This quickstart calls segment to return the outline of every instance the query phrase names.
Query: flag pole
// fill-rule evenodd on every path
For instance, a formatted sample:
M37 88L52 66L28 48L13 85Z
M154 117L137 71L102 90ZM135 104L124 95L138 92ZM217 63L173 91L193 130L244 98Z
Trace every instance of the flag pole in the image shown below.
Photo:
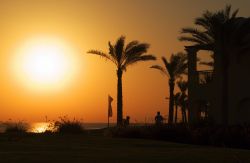
M109 118L110 114L109 116L110 112L109 114L109 109L110 103L109 105L110 101L109 99L110 99L108 94L108 110L107 114L108 118L108 129L109 127Z

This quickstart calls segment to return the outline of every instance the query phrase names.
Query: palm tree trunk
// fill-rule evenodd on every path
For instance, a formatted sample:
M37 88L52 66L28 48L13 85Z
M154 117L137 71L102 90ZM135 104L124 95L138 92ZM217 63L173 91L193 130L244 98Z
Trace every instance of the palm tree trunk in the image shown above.
M177 123L178 115L178 105L175 105L176 109L175 107L175 123Z
M181 106L182 118L182 123L184 123L185 119L184 115L184 111L183 106Z
M175 123L177 123L177 118L178 114L177 116L178 112L178 106L179 105L175 104Z
M228 110L229 109L228 102L228 84L229 86L228 79L228 59L227 61L224 57L222 72L223 73L222 84L222 101L223 117L223 123L226 127L228 124L228 115L229 117Z
M120 126L122 125L123 117L123 107L122 109L123 105L122 92L122 73L123 73L121 69L119 68L118 67L117 74L118 81L117 84L117 125Z
M183 107L183 114L184 122L186 125L187 122L186 109L187 108Z
M170 79L169 82L170 91L169 89L170 93L169 104L169 110L168 123L171 124L173 123L174 106L174 86L175 84L173 79Z

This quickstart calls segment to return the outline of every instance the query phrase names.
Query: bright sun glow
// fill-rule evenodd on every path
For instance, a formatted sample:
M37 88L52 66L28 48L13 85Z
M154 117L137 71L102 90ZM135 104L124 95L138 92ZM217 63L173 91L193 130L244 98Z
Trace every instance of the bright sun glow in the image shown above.
M47 44L49 45L43 44L45 45L35 45L29 49L28 49L26 58L25 58L23 67L24 71L29 78L34 82L43 83L51 83L58 82L64 78L64 72L66 72L67 66L68 68L66 57L65 59L64 53L61 48L61 47L51 45Z
M54 127L52 123L42 122L40 123L33 123L29 130L28 130L29 132L38 133L43 133L47 131L54 131Z
M73 61L77 59L73 59L74 54L73 50L65 43L58 39L50 38L34 38L24 43L17 52L17 56L14 60L14 69L15 73L27 86L43 90L47 88L51 89L60 87L65 85L72 77L75 73L76 68L77 64Z

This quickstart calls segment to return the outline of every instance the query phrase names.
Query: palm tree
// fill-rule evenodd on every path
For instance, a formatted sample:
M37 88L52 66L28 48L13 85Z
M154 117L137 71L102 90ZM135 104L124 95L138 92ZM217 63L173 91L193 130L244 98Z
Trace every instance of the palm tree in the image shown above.
M194 24L198 27L196 28L183 28L181 31L182 34L188 34L188 36L184 35L179 38L180 41L186 41L194 43L194 47L195 46L200 50L208 50L214 52L215 55L217 51L216 51L220 44L223 42L221 36L220 36L223 29L224 24L228 21L236 18L238 11L239 10L235 10L231 15L231 6L229 5L230 6L226 6L224 10L222 10L212 13L214 12L206 11L204 12L201 17L196 18Z
M182 113L182 117L183 123L187 123L186 109L187 109L188 96L186 92L187 92L188 86L188 82L186 81L181 80L177 82L178 88L179 88L181 92L180 91L179 103L181 107Z
M195 24L203 30L195 28L183 28L181 32L183 34L189 34L189 36L184 36L179 37L180 41L187 41L192 42L195 47L200 50L208 50L213 52L214 58L215 63L211 63L216 67L216 62L221 62L218 64L221 68L223 77L222 78L222 107L224 115L223 117L223 123L227 125L228 123L228 77L229 55L231 50L232 52L232 47L235 47L237 44L236 39L239 44L244 36L243 30L245 33L247 29L244 23L238 21L238 18L236 18L238 11L237 9L231 13L231 5L225 7L225 9L213 13L207 10L202 16L195 19ZM220 57L220 61L216 60Z
M179 103L180 99L181 93L179 92L175 94L174 97L175 111L175 118L174 122L177 123L178 115L178 106L181 104Z
M162 57L162 60L164 64L164 67L163 67L159 65L154 65L150 67L161 71L163 74L168 76L169 78L169 95L170 93L169 102L169 112L168 123L171 124L173 123L174 104L174 94L175 80L185 73L187 68L187 58L186 54L182 53L178 53L176 54L172 54L169 61L164 57Z
M126 71L127 67L132 65L138 62L142 61L157 60L155 59L157 58L152 55L146 54L149 47L149 44L145 43L139 43L141 42L135 40L130 42L125 46L125 36L120 36L114 45L110 42L108 43L109 47L109 53L107 53L97 50L90 50L86 53L93 54L103 57L108 60L112 62L116 65L117 69L117 80L118 78L117 87L117 125L122 125L123 117L123 109L122 88L122 76L124 71Z

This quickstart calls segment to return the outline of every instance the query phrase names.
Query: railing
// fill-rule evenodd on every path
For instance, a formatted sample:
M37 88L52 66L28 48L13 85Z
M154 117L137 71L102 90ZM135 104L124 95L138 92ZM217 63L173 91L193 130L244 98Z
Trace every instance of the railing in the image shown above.
M203 71L197 71L198 76L198 80L199 84L203 85L206 84L210 83L213 79L213 70L207 70Z

